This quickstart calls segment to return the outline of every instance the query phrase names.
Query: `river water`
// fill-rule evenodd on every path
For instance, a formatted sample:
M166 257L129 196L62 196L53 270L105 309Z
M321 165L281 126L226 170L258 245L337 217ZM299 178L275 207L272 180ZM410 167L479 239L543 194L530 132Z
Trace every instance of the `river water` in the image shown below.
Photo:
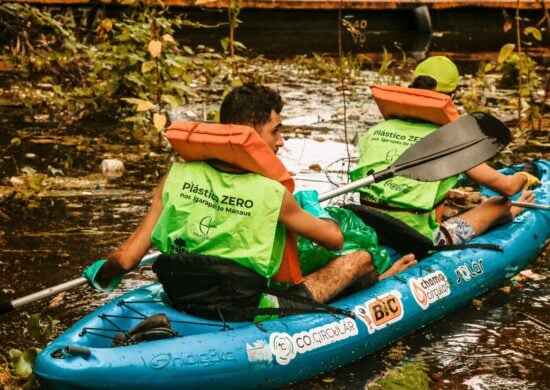
M53 130L43 123L33 123L23 120L20 111L4 104L1 108L3 131L0 135L0 151L17 135L25 141L20 148L3 154L1 186L7 187L15 167L32 166L40 172L47 172L48 166L61 167L70 155L72 163L67 175L50 182L47 189L29 201L0 198L0 303L76 278L85 266L102 257L132 232L148 209L151 190L170 164L170 151L145 147L122 129L113 132L110 123L93 123L64 132ZM547 251L528 268L537 276L515 282L489 292L462 309L351 365L287 388L296 389L432 388L443 389L550 389L550 361L548 355L550 343L550 291ZM368 85L382 81L375 72L361 71L361 81L347 86L344 93L338 79L322 79L314 72L295 67L291 61L263 60L250 63L251 70L269 72L268 81L280 91L286 103L284 111L287 145L280 155L303 188L320 181L327 188L345 183L346 158L355 156L353 146L345 146L344 141L352 142L381 118L369 94ZM112 294L102 294L81 287L26 306L0 317L0 354L7 355L9 348L23 348L32 344L25 324L32 313L44 313L61 321L55 332L60 332L77 319L121 293L152 281L154 277L148 266L126 277L120 288ZM207 95L172 113L172 120L199 120L219 106L219 96ZM107 178L100 173L100 162L106 158L118 158L124 162L127 171L121 178ZM404 377L397 387L379 385L381 377L397 373ZM510 111L494 107L492 112L504 119L511 117ZM470 77L462 79L464 94L468 91Z

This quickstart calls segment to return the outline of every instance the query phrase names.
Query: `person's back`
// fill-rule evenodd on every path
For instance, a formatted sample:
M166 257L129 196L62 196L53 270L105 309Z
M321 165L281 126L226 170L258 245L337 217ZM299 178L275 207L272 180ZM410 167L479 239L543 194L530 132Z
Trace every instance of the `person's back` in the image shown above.
M512 207L506 199L498 198L492 199L477 210L468 212L458 217L442 223L441 212L445 196L456 182L457 177L452 177L442 181L425 183L401 177L383 181L359 190L361 203L368 207L376 208L404 222L437 244L461 244L480 234L493 224L507 220L522 210ZM410 146L437 129L442 123L438 124L427 122L420 109L414 118L389 119L373 127L359 139L360 158L357 167L350 175L353 181L367 175L369 171L377 171L390 165ZM409 88L432 90L435 95L442 94L453 96L458 86L459 74L456 65L446 57L436 56L429 58L418 65L414 73L414 80ZM503 195L510 196L521 190L529 179L524 173L515 177L507 177L497 172L486 164L482 164L477 167L470 169L466 174L479 183L488 186ZM531 201L532 194L525 193L522 200ZM404 112L412 112L404 108Z
M255 173L234 173L224 172L205 162L193 162L191 163L177 163L172 166L166 180L163 190L163 211L152 235L152 243L163 253L179 253L183 251L193 254L200 254L230 259L250 269L267 278L273 277L279 268L285 242L285 229L278 221L284 190L283 184Z

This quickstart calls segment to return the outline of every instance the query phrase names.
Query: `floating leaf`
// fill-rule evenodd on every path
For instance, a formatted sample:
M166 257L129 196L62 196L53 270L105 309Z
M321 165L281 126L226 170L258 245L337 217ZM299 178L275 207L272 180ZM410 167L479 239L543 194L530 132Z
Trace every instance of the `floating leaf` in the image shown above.
M498 63L502 63L508 59L513 52L515 48L515 44L505 44L501 49L499 53L498 59Z
M64 176L64 172L60 169L54 167L50 165L48 165L48 171L52 176L56 176L59 175Z
M161 54L162 50L162 42L158 40L151 40L148 45L148 50L149 52L153 58L156 58Z
M36 170L28 166L26 166L22 168L21 167L21 171L25 173L30 176L34 175L36 174Z
M66 292L64 291L56 295L50 302L48 307L51 308L55 308L59 306L62 302L66 294Z
M165 115L163 114L155 113L153 116L153 123L155 127L158 131L162 131L164 128L166 124L167 120Z

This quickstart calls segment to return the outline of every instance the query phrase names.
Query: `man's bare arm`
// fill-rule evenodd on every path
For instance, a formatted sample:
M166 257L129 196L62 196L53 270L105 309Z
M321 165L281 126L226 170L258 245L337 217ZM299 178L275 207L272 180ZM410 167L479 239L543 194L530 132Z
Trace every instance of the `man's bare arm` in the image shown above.
M279 220L289 229L295 233L312 241L330 250L337 250L342 248L344 239L342 233L338 224L332 220L316 218L311 214L302 209L288 190L285 190Z

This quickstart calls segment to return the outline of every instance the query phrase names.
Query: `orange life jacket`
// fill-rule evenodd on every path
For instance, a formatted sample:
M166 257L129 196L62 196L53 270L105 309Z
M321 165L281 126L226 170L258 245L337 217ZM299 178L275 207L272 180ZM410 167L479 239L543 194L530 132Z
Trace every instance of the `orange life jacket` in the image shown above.
M175 122L166 131L167 138L174 149L187 162L210 160L214 159L223 161L247 171L257 173L277 181L284 185L292 194L294 190L294 180L280 160L253 128L241 125L191 122ZM273 279L278 282L298 284L303 281L298 254L296 236L287 229L285 246L281 266Z
M429 90L396 86L372 86L371 91L380 111L385 119L414 119L431 122L441 125L447 124L459 118L459 115L452 101L451 97L445 94Z

